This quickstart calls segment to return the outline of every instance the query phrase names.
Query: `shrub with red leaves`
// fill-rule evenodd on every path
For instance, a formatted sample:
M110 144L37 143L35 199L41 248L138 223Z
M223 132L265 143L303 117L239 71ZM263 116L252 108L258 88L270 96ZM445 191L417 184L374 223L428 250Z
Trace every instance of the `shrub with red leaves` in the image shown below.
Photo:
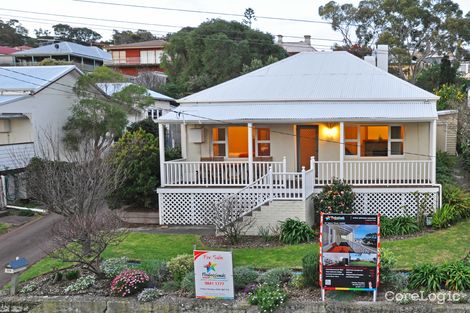
M144 271L140 270L130 269L125 269L118 275L114 278L111 284L111 292L119 296L124 297L134 294L141 290L146 286L150 279L148 275Z

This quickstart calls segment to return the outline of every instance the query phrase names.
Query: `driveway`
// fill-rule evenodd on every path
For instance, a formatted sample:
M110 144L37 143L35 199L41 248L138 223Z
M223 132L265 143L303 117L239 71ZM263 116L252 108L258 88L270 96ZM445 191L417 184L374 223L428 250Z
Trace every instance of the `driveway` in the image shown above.
M43 258L46 254L47 242L50 228L55 223L62 218L58 215L54 214L49 214L40 219L24 225L12 231L0 236L0 288L10 281L10 275L4 273L4 267L7 262L18 256L27 258L31 264L36 262Z

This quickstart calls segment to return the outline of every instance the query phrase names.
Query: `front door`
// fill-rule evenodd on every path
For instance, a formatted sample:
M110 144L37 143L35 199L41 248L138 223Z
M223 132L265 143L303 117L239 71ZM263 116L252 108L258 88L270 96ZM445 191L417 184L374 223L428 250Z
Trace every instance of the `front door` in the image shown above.
M297 167L300 172L303 166L304 166L306 170L310 170L310 159L313 155L317 161L318 157L318 126L310 125L302 125L297 127Z

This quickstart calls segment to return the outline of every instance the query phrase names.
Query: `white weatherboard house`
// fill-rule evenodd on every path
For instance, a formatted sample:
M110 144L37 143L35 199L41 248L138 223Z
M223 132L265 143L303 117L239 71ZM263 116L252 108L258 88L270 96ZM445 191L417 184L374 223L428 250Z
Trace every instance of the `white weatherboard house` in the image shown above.
M429 212L439 206L440 188L435 178L436 130L436 96L402 80L346 52L304 52L181 99L179 108L161 117L160 122L181 124L183 160L164 161L163 145L161 141L161 186L158 190L160 206L160 224L206 224L214 202L224 201L228 196L244 204L243 210L257 219L258 226L272 224L288 217L295 217L312 222L312 196L336 178L352 184L356 193L355 208L358 213L380 213L390 216L417 213L417 190L420 194L419 200Z
M0 171L12 170L24 167L30 158L34 156L34 151L38 149L39 139L43 137L44 133L54 136L61 133L62 127L66 121L72 105L78 100L72 88L82 73L74 65L66 65L62 66L52 66L0 67Z

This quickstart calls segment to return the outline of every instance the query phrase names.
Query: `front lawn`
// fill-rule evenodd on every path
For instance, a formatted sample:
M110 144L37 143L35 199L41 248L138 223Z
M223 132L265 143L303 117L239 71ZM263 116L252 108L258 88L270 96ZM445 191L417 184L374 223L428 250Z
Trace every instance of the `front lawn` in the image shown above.
M382 247L389 249L394 253L397 259L396 269L411 269L413 264L428 262L437 263L457 260L465 256L470 250L470 219L445 230L438 231L418 237L394 241L382 241ZM203 248L199 236L193 235L130 233L120 245L110 247L104 252L103 257L108 258L122 256L126 256L131 259L142 260L160 259L167 260L177 255L185 253L192 253L194 244L199 249ZM307 244L266 248L243 248L233 249L234 266L249 266L262 269L284 266L294 268L302 268L302 258L307 252L318 248L318 244ZM57 261L47 257L34 265L21 275L21 280L24 281L47 272L54 268L59 268L65 266Z

